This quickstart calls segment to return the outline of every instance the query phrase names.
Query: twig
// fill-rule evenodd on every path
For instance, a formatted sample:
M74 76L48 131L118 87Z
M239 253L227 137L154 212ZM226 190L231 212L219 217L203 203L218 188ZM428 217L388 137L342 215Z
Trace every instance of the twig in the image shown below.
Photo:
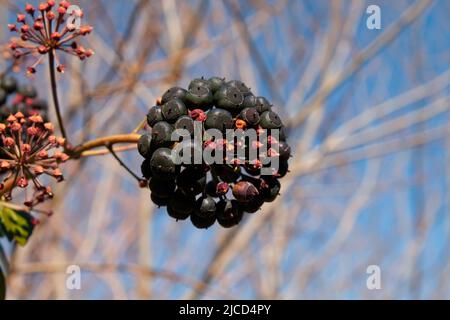
M62 136L63 136L63 138L67 139L66 131L65 130L59 104L57 88L55 70L55 59L53 51L49 51L49 68L51 85L51 89L55 110L56 110L57 118Z

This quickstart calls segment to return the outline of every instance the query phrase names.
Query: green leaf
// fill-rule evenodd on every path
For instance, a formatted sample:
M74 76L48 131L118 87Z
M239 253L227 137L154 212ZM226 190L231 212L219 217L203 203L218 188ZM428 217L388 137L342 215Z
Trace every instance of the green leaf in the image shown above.
M6 235L9 241L15 240L19 245L24 246L27 242L33 231L34 227L33 221L34 219L27 211L14 210L5 206L0 207L0 236Z

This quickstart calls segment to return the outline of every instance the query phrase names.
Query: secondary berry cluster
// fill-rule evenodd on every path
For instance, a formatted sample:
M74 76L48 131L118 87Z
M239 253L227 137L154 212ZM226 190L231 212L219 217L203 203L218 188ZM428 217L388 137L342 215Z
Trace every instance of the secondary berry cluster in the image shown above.
M167 213L176 220L190 219L196 228L208 228L217 221L222 227L229 228L238 224L242 219L245 212L256 213L264 203L274 201L279 194L281 187L279 179L285 176L288 171L288 161L292 152L286 141L285 129L279 116L272 110L272 106L266 98L255 96L243 82L235 80L226 82L223 78L213 77L207 80L203 78L193 80L186 89L179 87L170 88L148 112L147 122L152 131L141 136L138 145L139 152L145 159L141 166L142 174L149 182L152 201L159 206L167 206ZM179 165L174 159L172 151L178 144L170 139L175 129L184 129L193 136L195 126L201 123L202 139L201 146L193 141L189 146L194 155L196 150L202 152L208 148L215 152L222 152L224 160L231 160L223 163L206 163L205 161ZM229 130L243 130L254 129L258 134L263 131L269 132L263 141L234 140L230 142L225 139L217 139L208 136L207 129L216 129L222 132ZM267 152L259 152L258 160L252 161L237 155L238 148L259 148L264 143L268 144ZM279 157L279 166L268 175L263 175L261 171L265 164L261 159L268 157ZM225 150L233 149L235 158L228 159ZM277 131L278 140L271 132Z
M9 115L14 114L20 111L23 115L30 116L40 114L45 121L48 117L48 105L46 101L38 97L38 92L34 86L30 85L20 85L15 77L8 75L4 75L0 77L0 122L5 122Z

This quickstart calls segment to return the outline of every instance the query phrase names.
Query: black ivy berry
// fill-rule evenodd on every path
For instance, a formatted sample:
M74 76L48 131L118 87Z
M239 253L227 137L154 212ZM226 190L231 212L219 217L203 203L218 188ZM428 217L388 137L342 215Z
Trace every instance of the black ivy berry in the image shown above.
M256 108L257 102L256 97L252 94L248 94L247 97L246 95L242 104L242 107L245 108Z
M237 201L233 200L221 200L217 206L217 220L222 227L226 228L230 228L238 224L242 220L243 216L243 212L239 205Z
M205 126L208 130L209 129L213 128L221 130L232 129L234 125L233 118L231 114L231 113L226 110L218 108L216 108L211 110L207 113L207 117L205 121Z
M175 190L176 186L176 184L174 180L168 179L170 180L165 180L157 178L153 178L150 180L149 187L151 191L151 192L160 198L168 198L172 196Z
M278 151L280 155L280 160L288 161L291 156L291 147L284 141L280 141L278 145Z
M256 100L256 106L255 106L258 112L261 113L272 110L271 109L271 106L267 99L264 97L257 97Z
M177 99L173 99L161 106L163 116L166 121L170 123L172 123L176 122L178 118L184 115L188 115L187 109L185 105L181 100Z
M266 111L261 114L260 119L260 124L262 128L267 129L278 129L282 127L283 125L279 116L275 113L271 111Z
M213 95L220 89L220 87L224 85L225 84L225 80L224 78L216 77L211 77L208 81L210 87L212 91Z
M265 202L272 202L277 198L279 194L281 189L281 185L279 181L275 177L269 176L263 178L264 180L265 186L262 186L261 189L262 196L264 197Z
M141 167L142 176L146 179L148 180L152 177L152 173L150 165L150 159L146 159L142 162Z
M260 210L263 205L265 201L263 196L259 195L258 195L254 197L251 202L248 202L244 204L241 204L242 209L246 212L249 213L255 213Z
M203 79L195 79L190 83L188 91L186 95L186 101L189 106L194 106L197 108L204 109L211 106L213 102L213 97L212 90L208 81Z
M175 129L183 129L188 131L191 135L194 134L194 122L192 118L186 115L187 116L182 116L176 121L174 125Z
M206 184L206 175L200 168L192 167L188 167L179 174L177 178L177 184L179 188L184 194L189 195L195 196L203 192L205 188Z
M246 108L240 112L240 118L244 120L247 123L252 126L259 124L260 120L260 116L256 109L257 108Z
M252 95L250 88L249 88L241 81L237 80L232 80L227 83L228 86L233 87L239 90L239 91L244 97L248 95Z
M179 87L175 87L168 89L163 95L161 100L162 104L164 104L171 100L176 98L182 100L180 101L184 101L185 98L187 93L187 90L184 89Z
M163 197L159 197L159 196L153 193L151 193L151 198L152 202L156 204L156 205L160 207L167 206L170 198Z
M238 111L242 109L242 105L244 100L242 93L236 88L228 85L224 85L217 91L214 97L215 105L219 108L225 109L231 111Z
M195 214L202 218L215 217L216 213L216 203L213 197L209 196L202 196L196 201L195 210Z
M153 106L149 111L147 115L147 121L148 125L152 127L157 123L164 120L163 113L162 115L162 110L160 106Z
M152 127L151 139L152 137L153 143L157 146L169 146L173 144L172 139L172 134L174 129L172 125L167 122L163 121L161 121L157 123Z
M168 204L168 212L171 217L178 220L183 220L187 219L194 209L195 202L195 198L190 196L185 195L181 190L176 190L174 194L170 198Z
M216 218L215 216L201 217L196 214L191 214L190 218L191 222L196 228L201 229L207 229L213 225L215 224Z
M151 150L152 152L151 143L152 139L151 134L148 134L148 133L141 136L138 142L138 150L142 157L146 158L150 158L151 156Z
M175 178L176 173L177 169L175 164L172 159L171 149L165 148L159 148L152 155L150 163L151 169L153 176L157 177L161 179L166 180Z
M280 159L278 171L277 169L276 172L278 178L282 178L286 176L286 175L289 171L289 165L287 160L282 160Z

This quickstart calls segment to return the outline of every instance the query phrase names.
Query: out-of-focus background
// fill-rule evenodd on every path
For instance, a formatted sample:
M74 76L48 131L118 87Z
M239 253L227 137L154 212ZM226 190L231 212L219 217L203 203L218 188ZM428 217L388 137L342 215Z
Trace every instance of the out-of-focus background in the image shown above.
M269 97L289 128L290 143L294 150L290 174L282 180L282 194L276 202L265 205L260 213L248 217L237 227L228 231L215 226L205 231L195 229L188 221L177 223L152 204L149 191L138 189L135 183L110 155L89 158L65 165L66 182L57 187L55 200L45 205L56 213L39 225L26 247L13 249L7 299L127 299L234 298L313 299L450 298L450 148L449 126L450 46L450 1L299 1L175 0L153 1L96 0L92 1L71 1L84 9L83 23L94 25L95 31L83 40L85 45L94 49L97 54L84 63L68 58L66 73L58 78L67 131L75 143L110 134L130 132L143 118L158 96L172 85L187 86L192 78L216 75L244 80L255 93ZM10 36L6 26L25 2L0 0L0 43L5 44ZM25 78L23 69L17 75L25 82L39 86L41 95L50 99L46 66L41 66L33 78ZM73 264L80 266L82 273L82 290L66 289L66 267ZM381 29L369 30L366 25L368 5L378 5L381 10ZM379 266L381 271L381 290L369 290L366 285L369 265ZM123 154L125 160L138 172L142 159L135 150ZM4 70L11 62L2 58L0 65Z

